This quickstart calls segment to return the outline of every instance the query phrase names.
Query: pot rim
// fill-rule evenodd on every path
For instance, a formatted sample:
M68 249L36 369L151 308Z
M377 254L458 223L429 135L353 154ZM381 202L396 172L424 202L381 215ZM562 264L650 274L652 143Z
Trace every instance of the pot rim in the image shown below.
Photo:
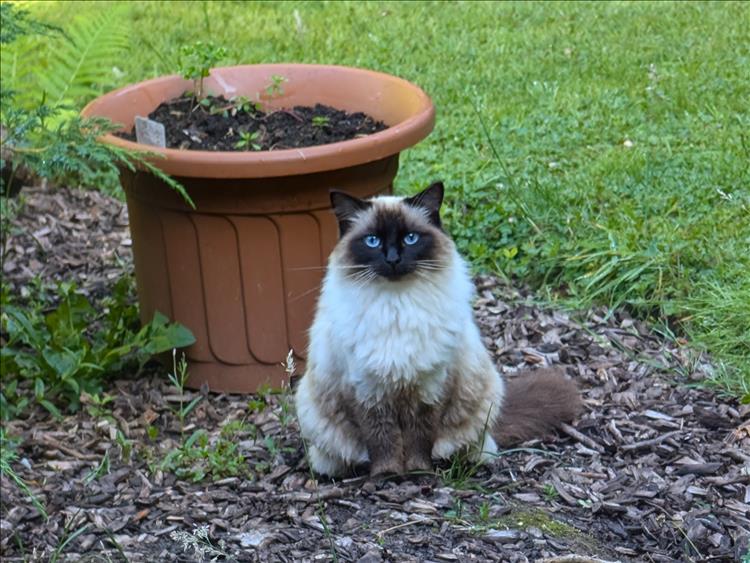
M290 69L333 71L337 73L354 74L374 78L391 87L395 86L418 100L417 107L408 118L381 131L364 137L323 145L274 151L203 151L160 148L127 140L110 134L100 137L102 142L133 151L147 152L156 155L148 158L149 162L169 174L184 177L223 178L250 178L288 176L333 170L379 160L398 153L422 140L432 131L435 121L435 109L431 99L421 88L399 77L367 69L344 66L295 63L281 64L238 65L211 69L211 77L221 77L222 71L251 70L267 73L282 74ZM168 75L144 81L117 89L95 99L85 106L80 115L86 117L108 117L104 106L146 87L186 80L178 75ZM367 106L360 111L368 112Z

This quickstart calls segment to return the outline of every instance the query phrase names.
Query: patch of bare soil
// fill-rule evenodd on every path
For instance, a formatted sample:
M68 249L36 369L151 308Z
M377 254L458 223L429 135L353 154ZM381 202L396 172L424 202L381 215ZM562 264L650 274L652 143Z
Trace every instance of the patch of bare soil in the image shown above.
M196 105L192 97L181 96L161 104L147 117L164 125L167 147L190 150L235 151L249 150L262 151L307 147L339 142L369 135L387 129L386 125L361 112L350 113L320 104L313 106L297 106L292 108L266 112L248 103L246 109L238 108L236 104L222 97L207 96L204 101L207 105ZM118 133L120 137L136 141L135 131L127 133Z
M692 385L703 377L703 359L678 343L667 341L621 311L607 318L600 309L574 315L534 306L529 295L489 277L478 278L477 318L499 368L510 378L521 369L561 364L581 387L586 407L580 419L554 439L503 452L492 464L479 468L457 464L441 467L436 473L374 483L363 476L341 481L315 480L308 471L294 418L288 415L289 395L266 396L267 407L247 406L251 396L206 395L188 419L185 434L204 428L213 444L230 423L243 422L256 430L234 436L253 478L230 477L195 483L158 468L159 461L180 442L180 428L173 411L180 398L165 382L163 370L147 378L116 380L110 390L113 400L102 410L88 404L88 410L58 421L37 409L29 418L5 424L6 432L23 438L17 470L49 510L46 522L14 484L3 478L0 551L5 561L49 560L51 554L78 530L84 530L63 546L61 560L116 561L199 561L204 558L172 536L204 526L215 547L223 540L221 560L252 561L616 561L738 561L747 552L750 533L750 410ZM125 214L120 203L91 192L27 190L27 209L17 217L8 246L4 282L17 290L36 273L47 279L75 277L94 296L103 294L111 281L130 267ZM108 451L109 467L100 465Z

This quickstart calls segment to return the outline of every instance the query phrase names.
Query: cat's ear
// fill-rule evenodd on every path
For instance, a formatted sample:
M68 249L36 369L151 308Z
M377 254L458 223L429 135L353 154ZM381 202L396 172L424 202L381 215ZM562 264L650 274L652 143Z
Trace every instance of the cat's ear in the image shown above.
M411 197L404 199L404 203L411 206L424 209L428 212L430 221L436 226L440 228L441 224L440 216L439 212L441 207L444 195L444 186L442 182L438 181L433 183L423 191Z
M360 199L338 190L330 190L330 199L333 210L338 220L340 236L344 235L352 225L355 218L358 213L367 209L371 206L371 203Z

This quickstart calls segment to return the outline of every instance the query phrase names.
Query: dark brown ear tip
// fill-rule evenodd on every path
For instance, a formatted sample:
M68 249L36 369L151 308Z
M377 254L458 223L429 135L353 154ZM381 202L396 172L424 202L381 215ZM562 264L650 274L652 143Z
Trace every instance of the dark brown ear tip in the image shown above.
M445 190L443 181L434 181L425 191L432 197L436 198L439 202L441 205L444 198Z
M335 189L329 189L329 198L332 205L335 206L337 201L341 202L340 201L345 198L350 198L349 194L341 190Z

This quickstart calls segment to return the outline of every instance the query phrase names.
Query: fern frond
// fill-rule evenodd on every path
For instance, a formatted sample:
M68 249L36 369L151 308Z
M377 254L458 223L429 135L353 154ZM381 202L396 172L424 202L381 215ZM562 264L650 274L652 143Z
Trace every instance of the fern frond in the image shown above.
M47 94L47 98L53 106L66 102L83 102L98 94L113 81L112 67L125 52L129 45L127 29L120 9L111 9L104 13L78 20L66 31L70 40L58 40L50 55L45 72L39 76L39 85Z
M2 46L0 61L0 74L2 82L2 89L8 91L14 91L17 101L25 107L31 106L39 103L42 93L36 86L42 69L46 67L46 61L49 51L49 38L41 40L37 37L24 37L17 40L12 44Z

